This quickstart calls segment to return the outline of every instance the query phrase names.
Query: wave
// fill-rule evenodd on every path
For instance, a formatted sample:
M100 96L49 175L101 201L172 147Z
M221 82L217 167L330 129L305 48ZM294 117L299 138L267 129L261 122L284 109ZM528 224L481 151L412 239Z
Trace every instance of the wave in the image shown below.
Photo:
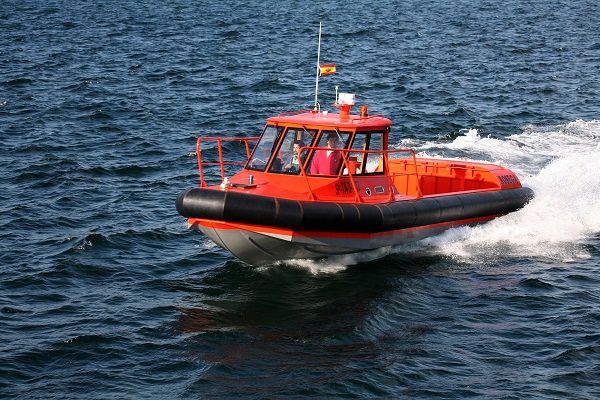
M28 85L34 83L34 80L29 78L13 78L15 79L10 79L2 82L3 85L8 86L17 86Z
M503 139L481 137L476 129L468 130L451 142L444 144L428 142L415 146L420 155L439 157L448 153L465 155L472 160L494 161L515 171L521 178L524 185L533 188L536 197L521 210L480 226L456 228L436 237L423 240L420 244L446 255L468 261L510 256L521 257L536 257L567 262L591 256L584 244L600 232L600 168L600 121L577 121L562 125L546 127L527 126L522 133Z

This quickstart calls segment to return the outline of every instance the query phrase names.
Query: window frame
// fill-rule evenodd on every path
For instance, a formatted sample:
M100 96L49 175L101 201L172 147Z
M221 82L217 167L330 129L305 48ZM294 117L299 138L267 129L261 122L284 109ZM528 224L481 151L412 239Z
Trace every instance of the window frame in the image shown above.
M264 172L268 171L271 167L272 160L274 156L274 150L278 144L280 140L281 136L285 130L285 127L275 124L266 124L263 129L262 133L259 140L255 146L244 168L248 170L260 172ZM271 148L270 154L266 160L264 166L260 168L254 167L251 165L253 160L255 159L255 154L259 151L260 145L263 142L264 136L268 128L273 127L276 131Z
M371 146L373 135L381 135L381 148L375 150L382 151L378 157L385 158L384 150L385 146L385 139L387 131L385 128L381 130L375 130L355 131L350 145L348 148L348 156L350 156L354 150L359 152L365 150L372 150ZM373 176L386 174L387 165L383 159L383 167L381 171L367 172L367 166L369 158L374 153L362 153L363 155L361 162L360 172L352 174L354 176ZM364 147L363 149L354 149L353 147L356 141L359 136L365 136Z
M304 126L297 127L295 126L286 126L278 141L277 145L274 149L272 158L277 157L288 136L289 132L292 130L296 131L296 135L298 131L304 131L309 137L312 136L310 143L304 143L304 147L310 147L317 137L318 137L319 131L318 129L309 129ZM271 162L268 168L264 171L271 173L289 175L295 176L300 174L301 170L295 171L286 171L283 169L278 171L273 169L273 162ZM310 154L304 157L304 163ZM284 167L285 160L282 160L282 167ZM296 139L292 140L292 147L296 140ZM304 150L304 152L308 152L308 150ZM305 166L309 165L307 162Z

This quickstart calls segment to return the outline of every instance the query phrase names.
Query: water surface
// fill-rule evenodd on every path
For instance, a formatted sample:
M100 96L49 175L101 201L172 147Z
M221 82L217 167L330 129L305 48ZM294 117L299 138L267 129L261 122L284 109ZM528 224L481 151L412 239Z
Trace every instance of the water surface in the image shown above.
M5 398L411 398L598 398L600 394L600 177L600 33L600 6L594 1L519 2L461 1L351 3L323 2L156 2L108 1L88 3L31 0L0 3L0 294L0 397ZM196 232L189 231L173 205L179 192L198 183L194 149L197 134L257 135L265 118L279 112L312 107L318 21L324 22L322 61L337 63L339 73L321 80L320 103L330 110L336 86L393 120L392 145L414 147L420 155L489 161L511 167L538 195L525 209L479 227L458 229L408 247L318 262L302 260L256 269L238 261Z

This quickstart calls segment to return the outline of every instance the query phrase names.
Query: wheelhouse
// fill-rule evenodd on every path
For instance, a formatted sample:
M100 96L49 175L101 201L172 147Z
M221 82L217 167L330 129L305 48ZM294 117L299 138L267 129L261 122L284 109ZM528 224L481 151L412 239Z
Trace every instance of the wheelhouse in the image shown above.
M305 174L313 177L336 176L342 171L342 175L348 175L348 167L352 175L372 175L387 173L384 152L388 147L388 138L392 121L380 116L369 117L330 115L307 113L291 115L282 115L269 119L255 148L245 167L249 171L291 175ZM347 160L342 163L342 157Z

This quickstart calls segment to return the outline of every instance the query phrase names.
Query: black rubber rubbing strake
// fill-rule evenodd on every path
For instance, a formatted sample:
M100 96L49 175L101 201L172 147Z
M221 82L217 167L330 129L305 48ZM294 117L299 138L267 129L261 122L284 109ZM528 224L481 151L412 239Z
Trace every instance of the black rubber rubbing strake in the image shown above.
M201 188L188 189L179 195L176 204L178 212L185 217L199 218L229 222L235 222L300 230L313 230L333 232L376 232L408 228L466 219L505 214L522 208L533 196L533 190L523 187L522 188L441 196L378 204L358 204L302 201L269 197L230 191Z

